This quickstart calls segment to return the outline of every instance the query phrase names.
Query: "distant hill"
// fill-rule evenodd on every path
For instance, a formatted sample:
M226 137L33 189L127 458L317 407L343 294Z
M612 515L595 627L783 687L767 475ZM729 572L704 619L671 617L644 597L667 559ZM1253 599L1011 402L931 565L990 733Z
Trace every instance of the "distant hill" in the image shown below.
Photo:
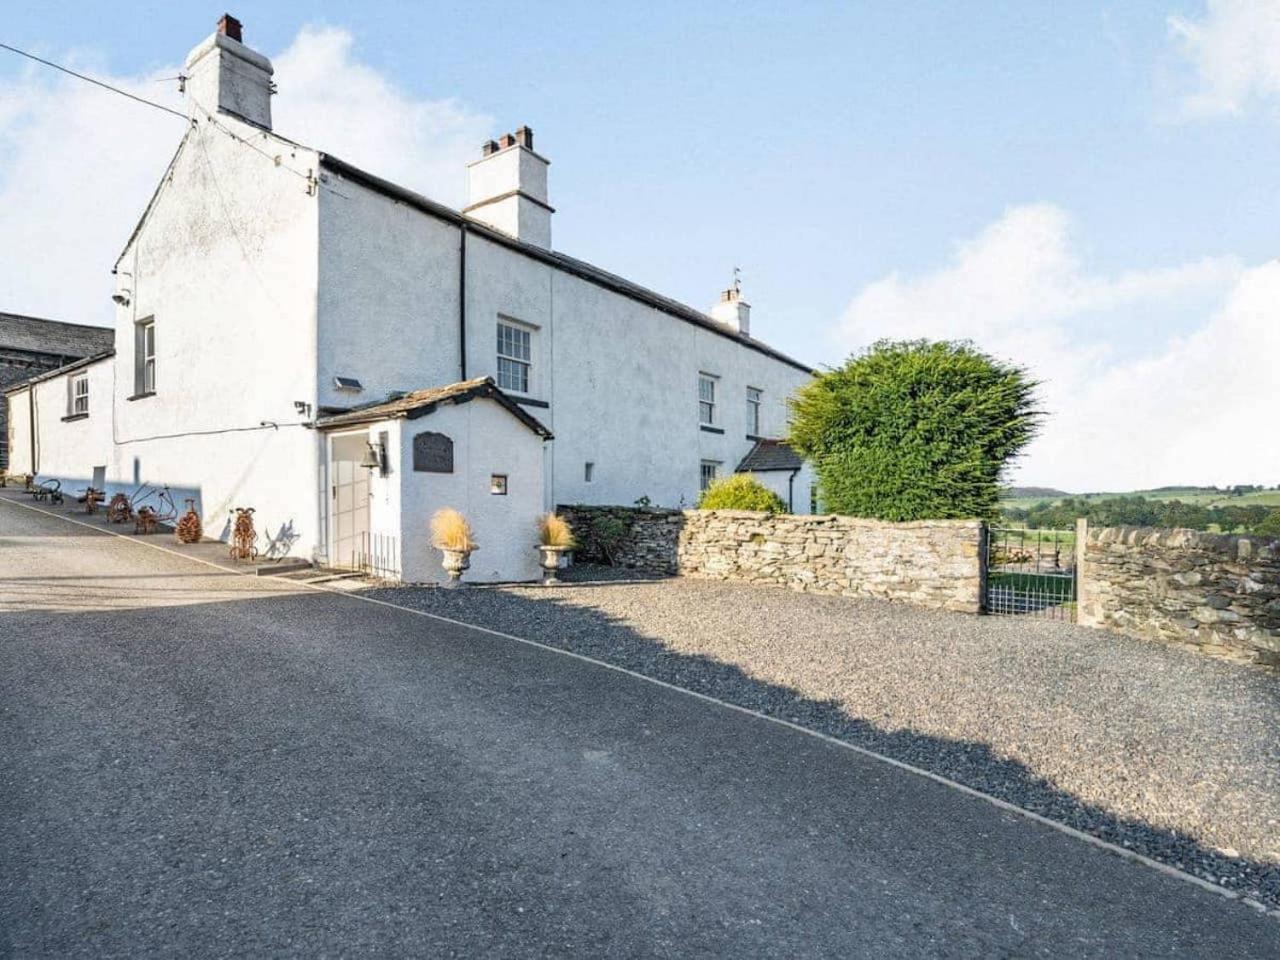
M1001 492L1002 499L1017 500L1027 499L1050 500L1058 500L1074 495L1055 488L1027 486L1028 487L1007 487Z

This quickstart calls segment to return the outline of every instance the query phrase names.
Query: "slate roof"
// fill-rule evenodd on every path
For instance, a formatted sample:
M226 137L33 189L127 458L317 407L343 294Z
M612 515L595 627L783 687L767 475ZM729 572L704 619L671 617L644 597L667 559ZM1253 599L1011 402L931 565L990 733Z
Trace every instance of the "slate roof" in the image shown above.
M114 329L69 323L4 312L0 312L0 349L44 354L69 360L82 358L102 353L114 347Z
M543 424L524 410L518 403L496 386L493 378L485 376L444 386L413 391L391 400L370 404L339 413L317 418L314 425L321 430L393 419L415 419L430 413L442 403L461 404L478 397L492 399L544 439L552 439L552 434Z
M803 460L785 441L773 439L759 439L737 467L736 472L794 471L802 466Z
M6 394L20 392L37 383L55 378L116 356L114 349L109 349L59 366L53 369L46 370L24 379L0 387L0 393Z

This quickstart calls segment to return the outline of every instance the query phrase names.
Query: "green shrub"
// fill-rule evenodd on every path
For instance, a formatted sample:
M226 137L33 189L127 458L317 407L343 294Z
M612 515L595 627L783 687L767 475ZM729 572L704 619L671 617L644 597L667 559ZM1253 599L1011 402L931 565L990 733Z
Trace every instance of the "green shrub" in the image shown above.
M1002 472L1036 434L1041 412L1034 406L1036 385L1021 368L994 359L966 343L915 341L880 341L863 354L850 357L842 367L820 374L792 398L791 446L814 464L822 507L835 513L894 521L958 518L993 518L997 513Z
M786 512L786 505L779 496L765 487L750 474L734 474L713 482L701 495L697 505L701 509L725 509L759 511L774 513Z
M1280 508L1275 508L1254 528L1254 532L1260 535L1265 536L1280 538Z

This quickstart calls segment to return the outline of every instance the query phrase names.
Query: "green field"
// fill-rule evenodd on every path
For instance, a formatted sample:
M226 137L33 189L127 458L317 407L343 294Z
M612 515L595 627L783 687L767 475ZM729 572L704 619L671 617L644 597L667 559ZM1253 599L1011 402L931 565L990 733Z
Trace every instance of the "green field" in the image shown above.
M1174 501L1208 507L1221 506L1280 506L1280 490L1255 491L1236 496L1225 491L1194 487L1122 492L1081 494L1071 496L1092 501L1099 501L1124 497L1142 497L1149 500ZM1000 502L1001 508L1014 508L1029 509L1046 502L1052 503L1066 498L1038 496L1034 497L1005 497Z

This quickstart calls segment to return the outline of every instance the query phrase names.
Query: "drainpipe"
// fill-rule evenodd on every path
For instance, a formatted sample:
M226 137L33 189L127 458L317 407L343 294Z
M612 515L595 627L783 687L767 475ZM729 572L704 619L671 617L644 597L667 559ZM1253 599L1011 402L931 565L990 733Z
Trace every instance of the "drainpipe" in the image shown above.
M37 450L36 435L35 396L35 384L28 384L29 433L30 457L30 474L34 477L37 473L36 454Z
M788 512L794 515L794 502L793 498L794 488L794 481L799 472L799 468L795 468L791 473L788 479Z
M466 288L466 246L468 225L464 222L460 224L459 287L459 335L460 381L466 381L467 375L466 339L467 334L466 325L466 308L465 304Z

